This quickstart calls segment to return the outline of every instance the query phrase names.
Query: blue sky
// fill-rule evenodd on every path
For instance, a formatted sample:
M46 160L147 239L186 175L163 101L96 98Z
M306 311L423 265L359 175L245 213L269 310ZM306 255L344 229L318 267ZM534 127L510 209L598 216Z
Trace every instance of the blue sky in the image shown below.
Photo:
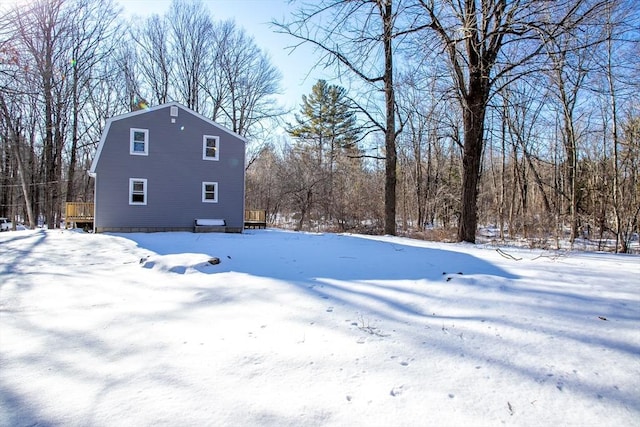
M269 23L274 19L280 21L288 17L298 6L289 4L288 0L202 0L206 7L211 11L213 19L218 20L234 19L236 23L254 37L257 45L263 50L268 52L274 65L279 69L283 76L281 84L282 94L278 99L281 103L297 112L300 104L302 95L310 93L312 87L319 78L328 78L321 71L312 69L317 59L310 46L302 46L291 52L285 48L296 42L292 37L281 34L275 33ZM172 0L117 0L123 6L125 14L145 16L155 13L164 14L169 8Z

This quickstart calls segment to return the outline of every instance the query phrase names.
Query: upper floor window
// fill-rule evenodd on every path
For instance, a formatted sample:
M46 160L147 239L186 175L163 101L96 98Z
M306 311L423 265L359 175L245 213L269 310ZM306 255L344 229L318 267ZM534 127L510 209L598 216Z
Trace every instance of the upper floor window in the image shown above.
M219 137L215 136L205 135L203 138L203 160L219 160Z
M148 129L144 129L130 128L130 155L148 155L149 138L148 137Z
M218 182L202 182L202 202L207 203L218 203Z
M147 179L141 178L129 178L129 205L147 205Z

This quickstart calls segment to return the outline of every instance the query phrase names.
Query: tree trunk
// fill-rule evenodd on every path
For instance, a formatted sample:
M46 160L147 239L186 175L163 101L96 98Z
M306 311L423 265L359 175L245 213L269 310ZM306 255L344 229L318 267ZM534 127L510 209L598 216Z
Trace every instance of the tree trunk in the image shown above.
M613 63L612 59L613 53L613 43L610 25L607 25L608 36L607 39L607 52L606 75L609 92L609 100L611 109L613 157L613 193L613 210L614 214L616 239L615 246L615 251L617 254L622 243L622 252L626 253L628 249L622 230L622 222L620 204L619 159L619 143L617 102L616 95L616 90L613 72Z
M75 177L77 158L78 136L79 107L78 92L78 75L77 68L74 64L73 69L72 98L72 132L71 139L70 158L68 168L68 180L66 194L66 201L71 202L75 201Z
M486 110L486 104L482 95L478 95L476 91L469 91L474 97L466 102L466 107L463 112L464 132L463 171L461 213L458 226L458 240L467 242L475 243L477 224L477 210L478 188L481 166L484 141L484 121Z
M577 148L575 132L574 130L572 114L565 113L564 119L565 123L565 147L567 162L567 183L569 187L569 197L570 233L570 240L572 246L578 234L578 228L577 207L578 203L577 182Z
M55 190L55 185L53 182L55 178L55 158L54 153L52 109L51 92L47 90L48 86L45 83L45 127L46 125L44 148L43 162L44 176L44 185L45 191L44 200L45 222L50 229L55 222L54 218L53 197Z
M385 171L385 234L392 235L396 235L396 200L397 164L396 141L395 116L395 98L393 78L392 29L393 31L392 12L392 2L390 0L386 2L383 18L385 63L384 83L386 118L385 145L386 154Z

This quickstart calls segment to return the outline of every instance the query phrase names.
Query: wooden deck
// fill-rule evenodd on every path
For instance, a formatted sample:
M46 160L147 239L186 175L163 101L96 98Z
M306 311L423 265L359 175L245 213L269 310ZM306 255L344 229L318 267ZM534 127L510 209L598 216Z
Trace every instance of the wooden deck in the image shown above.
M65 223L67 228L74 227L93 227L94 217L94 203L78 202L67 202L65 208ZM266 210L245 210L244 221L244 228L266 228Z
M244 228L266 228L266 210L245 210L244 221Z
M94 217L94 203L82 202L67 202L65 205L65 228L79 227L83 228L88 227L93 227Z

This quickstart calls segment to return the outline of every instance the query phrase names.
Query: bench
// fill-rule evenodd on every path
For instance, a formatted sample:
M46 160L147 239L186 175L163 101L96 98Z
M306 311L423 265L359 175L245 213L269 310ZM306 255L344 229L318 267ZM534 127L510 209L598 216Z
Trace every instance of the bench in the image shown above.
M223 219L195 219L194 226L194 233L211 232L226 232L226 221Z

